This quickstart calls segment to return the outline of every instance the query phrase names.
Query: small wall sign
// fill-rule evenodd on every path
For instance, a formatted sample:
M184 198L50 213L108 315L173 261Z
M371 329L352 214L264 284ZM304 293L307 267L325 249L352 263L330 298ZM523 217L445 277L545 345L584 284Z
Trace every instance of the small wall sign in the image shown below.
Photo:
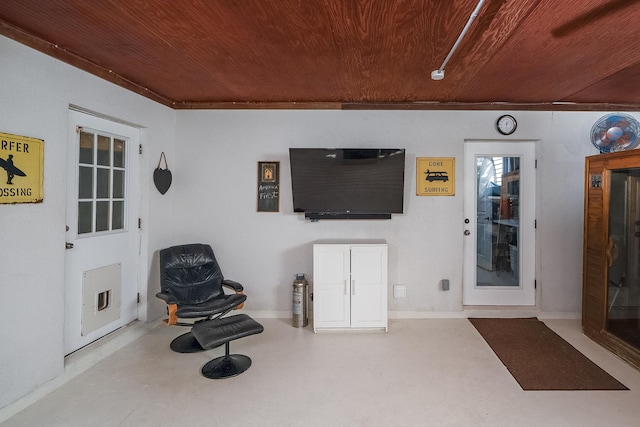
M43 201L43 188L44 140L4 133L0 133L0 204L25 203L39 203Z
M416 180L416 194L419 196L450 196L455 195L455 158L430 158L416 158L416 169L417 173Z
M257 212L279 212L279 161L272 161L270 162L258 162L257 202Z

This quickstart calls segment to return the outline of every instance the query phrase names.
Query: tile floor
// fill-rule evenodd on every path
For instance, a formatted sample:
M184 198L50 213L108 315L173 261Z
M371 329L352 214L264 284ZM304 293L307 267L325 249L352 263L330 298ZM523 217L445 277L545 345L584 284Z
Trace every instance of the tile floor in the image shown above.
M1 427L28 426L361 426L617 426L640 426L640 373L583 335L578 320L544 320L550 327L608 372L629 387L630 391L582 391L524 392L469 322L465 319L391 319L389 332L312 333L311 328L292 328L288 319L258 319L265 327L264 333L231 342L231 352L249 355L253 361L251 368L240 376L224 380L207 380L200 375L201 365L224 352L220 348L197 354L179 354L169 351L169 341L185 329L160 325L2 423Z

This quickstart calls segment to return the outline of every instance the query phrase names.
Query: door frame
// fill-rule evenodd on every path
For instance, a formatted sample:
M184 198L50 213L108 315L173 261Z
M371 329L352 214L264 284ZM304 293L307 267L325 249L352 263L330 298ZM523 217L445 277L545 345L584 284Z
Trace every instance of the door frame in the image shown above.
M464 141L464 207L465 229L463 256L463 306L535 306L538 300L536 282L537 251L535 233L537 211L536 164L537 140L474 140L470 139ZM484 154L490 156L522 156L521 166L521 192L529 194L520 210L520 225L523 238L519 242L519 259L520 283L518 287L503 286L477 287L477 266L476 255L477 249L476 222L477 201L476 156Z

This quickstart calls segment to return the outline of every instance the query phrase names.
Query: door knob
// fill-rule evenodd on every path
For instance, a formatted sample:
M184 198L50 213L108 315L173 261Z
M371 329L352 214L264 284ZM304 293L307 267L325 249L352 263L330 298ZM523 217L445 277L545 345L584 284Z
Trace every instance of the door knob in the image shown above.
M467 236L471 234L469 230L464 230L464 235Z

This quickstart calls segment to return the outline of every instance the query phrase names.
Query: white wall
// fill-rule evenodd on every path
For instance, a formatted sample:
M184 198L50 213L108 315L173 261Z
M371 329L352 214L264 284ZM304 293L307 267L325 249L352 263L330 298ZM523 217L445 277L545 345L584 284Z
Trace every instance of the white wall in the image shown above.
M212 243L226 276L246 285L247 309L284 312L290 308L290 292L294 273L312 273L311 243L317 240L346 239L385 239L390 246L389 283L407 285L407 299L399 300L389 297L389 309L418 315L422 312L449 312L462 310L463 210L463 143L467 139L506 140L495 131L494 122L501 112L421 111L181 111L177 115L176 189L178 201L175 226L183 240ZM520 120L515 139L537 140L538 160L538 258L537 262L538 308L544 312L577 314L581 306L583 178L584 156L597 153L589 141L589 129L601 113L512 112ZM288 147L372 147L405 148L407 153L405 212L389 221L323 221L312 223L293 213L288 155ZM456 195L452 197L415 197L415 157L456 157ZM257 161L281 161L280 213L256 213ZM450 279L451 291L440 291L438 285L442 278Z
M0 392L0 408L28 393L59 374L63 368L64 276L64 256L66 200L67 141L68 111L71 104L144 126L142 140L147 152L142 158L143 217L145 222L143 249L151 254L164 245L170 231L166 226L171 220L171 210L166 207L172 196L149 191L149 164L155 167L160 151L164 150L171 156L174 140L174 111L18 44L0 36L0 132L44 139L44 202L39 204L0 205L0 312L2 316L0 356L0 377L2 381ZM140 275L146 284L151 262L146 262L146 254ZM159 315L154 296L150 314ZM155 294L158 280L149 285ZM145 317L146 303L141 311ZM146 286L141 291L146 294Z

